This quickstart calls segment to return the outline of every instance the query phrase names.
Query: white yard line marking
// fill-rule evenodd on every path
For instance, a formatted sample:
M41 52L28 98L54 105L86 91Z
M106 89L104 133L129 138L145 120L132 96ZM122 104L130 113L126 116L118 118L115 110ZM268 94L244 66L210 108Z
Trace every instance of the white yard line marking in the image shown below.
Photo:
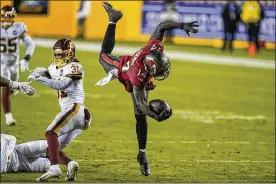
M180 160L180 162L193 162L208 163L214 163L212 162L217 163L275 163L275 160L263 160L265 161L259 160Z
M249 67L264 68L275 69L275 61L268 60L252 59L233 57L220 56L203 54L191 53L183 52L167 51L166 53L171 59L180 60L190 61L194 62L205 63L218 64L225 65L242 66ZM91 42L92 43L86 43L78 42L76 41L75 43L78 49L79 50L84 51L99 52L101 47L101 46L102 45ZM136 47L120 46L116 46L114 50L114 53L121 54L132 54L141 48ZM35 38L34 41L37 46L52 48L52 47L56 40L50 39L45 39Z
M157 160L154 162L178 162L195 163L193 162L202 163L275 163L275 160L177 160L179 161L173 160ZM98 160L76 160L79 162L86 162L88 161L92 163L95 162L134 162L135 160L117 159L104 160L100 160L96 159Z
M116 96L116 94L110 94L112 95L108 94L97 94L93 93L95 94L90 93L86 93L85 96L90 98L97 99L103 99L101 98L108 99L106 98L110 99L114 99Z
M275 144L275 142L266 142L262 141L258 142L242 141L197 141L194 140L190 141L147 141L147 143L152 144L160 143L177 144L213 144ZM126 140L110 140L102 141L84 140L73 140L73 142L78 143L97 143L102 142L119 143L135 143L138 141Z
M189 120L193 122L200 122L210 124L214 123L218 120L240 120L251 121L260 120L265 121L267 118L265 116L261 115L245 116L247 115L239 115L232 112L221 112L217 110L211 111L202 111L184 110L175 110L174 113L175 114L179 115L182 119Z

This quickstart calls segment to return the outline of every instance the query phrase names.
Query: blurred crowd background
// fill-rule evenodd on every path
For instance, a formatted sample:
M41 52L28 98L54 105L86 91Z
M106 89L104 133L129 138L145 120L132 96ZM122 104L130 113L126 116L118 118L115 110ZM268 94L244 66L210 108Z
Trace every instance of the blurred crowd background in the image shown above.
M183 22L192 21L198 21L200 28L199 34L195 35L190 40L183 32L179 30L168 32L166 41L176 44L185 44L217 47L223 50L232 51L236 48L247 48L249 54L253 55L257 53L260 48L271 49L275 49L275 1L199 1L195 0L187 1L163 0L165 1L111 1L116 8L123 10L124 17L117 27L117 40L126 41L146 41L157 24L164 20L171 20ZM15 0L11 1L1 1L1 7L7 4L13 4L18 12L17 21L23 21L27 24L30 35L37 37L65 37L87 39L102 39L104 33L106 28L107 18L103 8L101 6L101 1L62 1L40 0Z

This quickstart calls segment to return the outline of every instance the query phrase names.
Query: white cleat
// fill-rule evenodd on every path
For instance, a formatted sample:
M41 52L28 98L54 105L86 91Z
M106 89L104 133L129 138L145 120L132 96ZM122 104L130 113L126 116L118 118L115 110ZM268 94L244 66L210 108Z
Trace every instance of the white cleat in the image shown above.
M11 126L15 125L16 122L13 117L11 112L7 112L9 113L5 113L6 120L6 124L9 126Z
M77 172L79 169L79 164L75 161L71 161L68 163L67 170L67 174L65 180L66 181L76 181L77 173Z
M49 170L41 176L35 180L37 181L41 181L39 182L46 181L51 178L60 178L60 177L62 173L62 172L58 165L51 165Z
M6 123L8 126L13 126L17 123L16 122L13 118L12 120L7 120Z

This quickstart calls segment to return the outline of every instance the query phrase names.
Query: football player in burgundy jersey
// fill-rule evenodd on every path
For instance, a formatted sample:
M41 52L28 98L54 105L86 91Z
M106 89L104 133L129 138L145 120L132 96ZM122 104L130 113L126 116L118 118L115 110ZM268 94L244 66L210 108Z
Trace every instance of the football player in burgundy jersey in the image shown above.
M116 78L123 84L125 88L131 95L134 106L134 111L136 122L136 130L139 147L139 152L136 160L139 162L141 171L143 175L148 176L150 173L149 165L147 161L145 152L147 139L147 124L146 115L160 122L167 119L172 115L172 111L165 110L159 115L150 110L149 105L147 105L148 97L148 90L151 90L155 88L151 80L153 78L157 80L164 80L169 76L170 70L170 62L168 57L163 53L164 47L162 42L165 31L176 28L184 30L189 35L198 32L196 22L184 23L179 23L171 21L166 21L159 24L154 31L148 43L142 48L136 52L133 56L127 55L118 57L111 54L112 51L115 45L115 36L116 24L123 16L122 12L115 10L108 2L103 2L103 6L108 14L109 22L102 45L102 46L99 58L100 62L104 69L108 74L108 76L99 81L96 85L104 85L114 78Z

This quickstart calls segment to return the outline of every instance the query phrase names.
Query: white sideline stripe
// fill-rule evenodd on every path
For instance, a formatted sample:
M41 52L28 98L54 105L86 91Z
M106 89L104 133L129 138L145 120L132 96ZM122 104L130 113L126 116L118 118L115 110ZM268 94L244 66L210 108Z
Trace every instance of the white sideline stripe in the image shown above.
M275 69L275 61L267 60L254 59L250 59L234 57L219 56L193 53L183 52L167 51L166 53L171 59L180 60L185 60L195 62L203 63L218 64L225 65L242 66L249 67L262 68L266 68ZM101 47L101 45L96 43L90 42L92 43L86 43L78 42L76 41L75 43L78 50L84 51L99 52ZM121 46L117 46L114 48L114 52L120 54L132 54L141 48L135 47ZM46 39L36 38L34 39L33 39L36 45L41 47L52 48L52 47L56 40L50 39ZM86 58L89 59L91 58Z
M193 162L202 163L275 163L275 161L273 160L240 160L178 160L180 161L176 161L176 162L180 162L195 163ZM127 162L131 161L135 162L133 160L119 159L111 159L109 160L77 160L77 162L88 162L86 161L93 162ZM157 162L173 162L170 160L157 160ZM175 159L174 161L175 163Z
M208 141L210 142L204 141L197 141L193 140L195 141L148 141L146 142L152 144L161 143L178 144L180 143L185 144L276 144L273 142L258 142L240 141ZM129 140L129 141L124 140L110 141L103 141L81 140L73 140L73 142L80 143L93 143L104 142L121 143L135 143L138 141L133 141Z

